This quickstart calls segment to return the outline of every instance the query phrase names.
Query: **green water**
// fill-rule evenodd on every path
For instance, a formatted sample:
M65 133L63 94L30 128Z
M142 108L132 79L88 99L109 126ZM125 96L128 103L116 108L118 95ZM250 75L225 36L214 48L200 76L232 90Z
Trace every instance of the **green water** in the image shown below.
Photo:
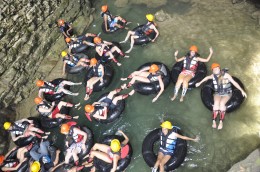
M226 171L236 162L243 159L253 150L259 146L259 140L258 133L260 126L259 106L260 90L258 86L260 70L259 68L260 48L260 41L259 43L260 31L255 20L251 19L250 14L253 10L250 6L246 4L232 5L229 0L205 0L201 2L197 0L177 0L159 1L166 4L160 6L156 6L156 1L148 1L148 8L145 1L130 1L126 7L120 8L116 8L113 0L102 2L94 2L97 9L95 13L95 18L88 31L96 33L102 32L100 26L102 21L99 10L102 4L107 3L112 14L122 16L133 22L129 27L132 29L137 26L137 22L141 24L145 22L145 14L150 13L154 13L162 9L169 14L170 18L163 22L156 22L159 26L160 35L156 42L143 47L139 46L134 47L130 55L130 59L118 59L122 64L121 68L114 65L115 73L112 84L102 92L92 94L91 99L86 102L82 101L85 95L85 87L73 87L72 90L81 92L80 96L66 98L75 103L80 101L82 106L81 110L73 110L72 115L80 115L79 124L89 126L95 132L95 140L98 140L105 135L114 133L119 129L123 130L129 137L134 150L133 157L131 163L126 171L131 172L145 172L151 171L142 158L141 149L142 142L144 138L150 131L159 126L162 114L165 114L164 119L172 121L174 125L181 127L185 135L192 137L199 134L201 138L200 143L188 142L188 153L185 161L176 171L184 172L188 171L209 172L211 171L218 172ZM209 67L212 62L218 62L224 67L228 67L232 75L239 77L245 86L248 97L239 109L234 112L227 114L224 123L224 128L220 131L211 128L211 113L202 103L200 96L200 87L188 92L183 103L178 100L171 102L169 97L172 95L174 86L172 82L155 103L151 103L154 95L144 96L137 93L132 97L126 100L127 104L122 116L119 120L109 125L99 124L95 122L90 123L85 117L84 112L84 105L91 103L99 96L103 93L118 87L123 83L119 78L128 76L133 71L146 62L155 61L159 61L166 64L170 69L174 63L173 52L178 49L179 51L179 57L187 52L188 48L194 44L198 46L201 57L207 58L209 51L209 47L212 46L214 51L212 58L207 65ZM119 42L126 36L127 31L123 31L112 35L101 34L102 39L110 41L115 40ZM83 81L84 73L74 76L70 75L68 78L74 81ZM129 42L123 45L123 50L127 50L129 47Z

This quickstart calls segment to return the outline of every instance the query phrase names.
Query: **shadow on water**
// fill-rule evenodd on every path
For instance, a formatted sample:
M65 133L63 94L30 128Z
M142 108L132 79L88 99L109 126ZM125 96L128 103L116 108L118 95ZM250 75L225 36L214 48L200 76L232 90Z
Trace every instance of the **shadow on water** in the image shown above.
M166 4L158 7L148 7L144 3L140 4L138 0L129 0L129 4L122 8L116 8L113 0L105 1L113 14L119 14L124 17L133 22L129 27L131 29L140 24L145 22L145 14L150 13L154 13L162 9L172 17L163 22L158 22L160 34L158 40L154 43L149 44L143 47L136 46L130 54L130 59L118 58L122 65L120 68L113 64L112 65L115 70L113 82L110 86L101 92L94 93L90 99L86 102L82 101L85 95L85 87L72 87L72 92L80 92L79 97L67 97L66 100L75 103L81 102L81 109L72 109L71 114L76 115L80 115L79 124L88 126L93 130L96 142L105 135L114 133L119 129L124 130L129 137L133 146L134 152L132 161L127 171L136 172L146 172L151 171L144 161L141 154L141 148L142 142L146 135L153 129L158 127L163 113L165 115L164 119L173 121L173 124L179 126L183 131L184 135L195 137L195 135L200 135L201 139L200 143L188 142L188 153L184 163L179 167L177 171L185 172L190 171L197 172L219 172L226 171L235 163L244 158L253 150L259 146L259 138L257 134L260 129L259 104L260 94L259 83L260 69L259 71L260 45L259 41L260 31L255 26L255 21L251 19L247 9L234 5L230 1L222 0L217 1L209 0L205 1L187 0L168 0ZM169 97L172 95L174 85L171 83L158 100L152 104L152 99L156 95L144 96L137 93L132 97L126 100L127 104L122 116L118 121L108 125L88 121L84 114L84 106L94 101L102 94L120 86L123 82L118 79L127 76L141 65L150 61L160 61L166 64L170 69L174 63L172 54L175 50L179 49L179 57L184 55L192 44L199 46L199 52L204 59L209 55L209 47L212 46L214 50L213 57L207 65L208 68L212 62L218 62L224 67L229 67L231 75L237 76L245 85L248 98L238 110L226 115L223 131L218 131L211 128L211 112L204 107L200 97L200 88L188 92L183 103L178 100L171 102ZM104 2L97 1L94 5L97 7L93 22L87 32L100 33L102 20L99 9ZM127 31L122 31L114 35L101 33L101 37L105 40L109 41L114 40L119 41L123 40L126 35ZM80 82L84 80L85 72L77 75L69 75L68 79L76 82ZM129 42L122 45L124 50L129 49ZM55 135L55 139L59 140L63 140L63 136ZM59 146L63 147L61 141ZM94 56L94 52L90 56Z

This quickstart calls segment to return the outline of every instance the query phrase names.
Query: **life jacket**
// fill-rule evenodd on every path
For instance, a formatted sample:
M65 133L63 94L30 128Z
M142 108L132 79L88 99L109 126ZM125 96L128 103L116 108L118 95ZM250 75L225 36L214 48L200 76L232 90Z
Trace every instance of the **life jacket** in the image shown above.
M41 115L46 116L50 116L48 115L52 112L40 112L39 109L40 107L46 109L50 109L51 107L51 106L48 102L44 101L42 102L44 103L38 104L36 107L36 109Z
M161 148L168 151L169 152L174 152L175 147L177 139L176 134L173 130L169 130L167 135L164 135L162 131L160 133L160 148Z
M77 58L74 56L69 55L69 56L63 58L63 62L64 60L69 67L73 67L77 65L78 61L79 61L78 58Z
M130 149L129 145L128 144L123 146L121 143L121 147L119 151L118 152L114 152L110 149L109 148L108 154L111 159L113 159L114 155L119 155L121 159L122 159L126 158L129 153Z
M99 63L97 64L96 65L92 67L93 71L93 75L98 77L102 76L102 73L103 75L101 68L100 70L100 65L102 64Z
M69 43L69 48L72 48L70 49L75 48L76 48L80 46L80 45L84 43L80 40L76 40L78 41L71 41L70 45Z
M224 78L224 76L226 72L226 70L221 70L221 74L219 74L223 76L222 82L220 84L219 81L218 76L214 74L213 75L213 79L214 91L218 93L220 95L224 95L233 93L232 92L232 87L230 81L226 78Z
M72 137L74 142L76 143L80 142L83 138L83 135L75 134L74 132L74 128L79 128L75 125L72 125L70 128L68 135L68 136Z
M190 57L190 53L189 53L185 56L183 69L186 70L190 70L195 72L197 69L198 65L197 54L195 54L195 56Z
M48 82L44 81L44 86L40 87L40 89L42 89L44 93L50 94L54 94L57 90L58 88L59 87L55 85L50 83L51 82Z
M64 26L60 26L60 30L61 32L65 32L66 33L69 29L69 25L66 21L64 24Z
M98 113L99 116L103 116L103 112L104 106L100 105L94 105L94 111L90 114L94 114L93 115L97 113Z
M101 18L102 16L104 19L104 15L107 15L107 22L110 23L112 22L114 17L112 15L108 9L106 12L102 12L101 14Z
M158 71L154 74L150 73L147 78L152 82L158 81L159 79L158 78L159 76L163 76L163 73L160 71Z
M153 32L153 29L150 29L150 26L155 24L152 22L148 22L150 23L146 23L145 26L144 24L141 30L145 35L148 35Z
M23 135L24 132L29 123L26 121L25 121L21 123L16 123L16 122L12 125L12 129L10 130L9 131L13 133L17 136L19 135Z

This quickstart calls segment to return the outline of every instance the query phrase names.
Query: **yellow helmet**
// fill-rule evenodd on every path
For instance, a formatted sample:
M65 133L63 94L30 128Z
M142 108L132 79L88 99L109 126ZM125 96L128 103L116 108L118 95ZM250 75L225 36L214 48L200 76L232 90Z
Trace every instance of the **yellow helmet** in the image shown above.
M117 152L121 149L120 142L118 139L113 139L111 142L110 147L113 152Z
M167 121L166 121L162 123L161 126L162 128L171 129L172 129L173 126L172 126L171 122Z
M5 130L7 130L11 127L11 123L9 122L5 122L3 126Z
M146 17L148 21L152 22L154 20L154 16L151 14L147 14Z
M67 56L67 52L66 51L62 51L61 54L62 58L63 57Z
M40 163L38 161L34 161L32 164L30 170L31 168L31 172L39 172L40 170Z

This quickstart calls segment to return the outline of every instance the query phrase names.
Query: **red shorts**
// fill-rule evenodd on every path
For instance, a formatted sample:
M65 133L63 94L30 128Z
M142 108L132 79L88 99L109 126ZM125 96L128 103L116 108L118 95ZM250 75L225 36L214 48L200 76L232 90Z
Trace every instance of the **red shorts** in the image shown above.
M51 116L52 114L52 118L56 118L56 114L60 112L60 108L59 110L58 106L52 111Z

